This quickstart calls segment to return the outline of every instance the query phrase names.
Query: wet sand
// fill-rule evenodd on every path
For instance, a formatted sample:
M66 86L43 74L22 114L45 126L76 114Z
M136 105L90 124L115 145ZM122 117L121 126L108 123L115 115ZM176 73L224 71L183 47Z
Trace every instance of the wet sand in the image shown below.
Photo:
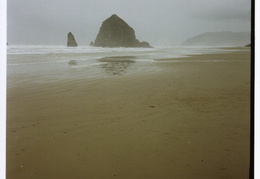
M164 59L155 63L163 69L155 73L147 73L135 75L124 75L103 79L84 79L69 81L50 82L46 84L37 84L23 83L8 90L7 103L7 179L14 179L62 179L83 179L87 178L94 179L112 178L133 179L156 179L160 178L167 179L175 178L180 179L196 178L205 179L233 178L240 179L249 177L250 117L250 51L238 51L224 54L195 55L186 58L186 62L180 62L175 59Z

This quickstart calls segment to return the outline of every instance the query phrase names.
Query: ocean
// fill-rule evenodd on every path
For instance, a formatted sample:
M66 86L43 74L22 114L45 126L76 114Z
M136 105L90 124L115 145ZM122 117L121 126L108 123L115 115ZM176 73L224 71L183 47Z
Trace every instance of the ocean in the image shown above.
M212 53L217 53L225 50L223 49L214 47L195 47L165 47L143 48L106 48L85 46L79 47L53 46L39 46L11 45L7 47L7 80L8 88L14 87L22 83L41 83L41 84L63 80L70 80L90 78L104 78L117 77L123 75L131 75L141 73L154 73L161 69L156 63L162 63L163 61L158 62L156 59L164 59L184 57L188 55ZM185 58L182 59L177 61L185 61Z

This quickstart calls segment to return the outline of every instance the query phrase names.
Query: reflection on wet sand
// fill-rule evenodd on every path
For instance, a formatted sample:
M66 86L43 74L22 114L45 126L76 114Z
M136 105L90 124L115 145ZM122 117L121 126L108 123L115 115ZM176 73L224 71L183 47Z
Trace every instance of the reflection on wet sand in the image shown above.
M105 72L109 74L110 75L121 75L125 73L127 68L134 63L135 63L135 57L133 56L116 56L112 57L107 57L99 59L97 60L105 63L100 64L100 67L105 70Z

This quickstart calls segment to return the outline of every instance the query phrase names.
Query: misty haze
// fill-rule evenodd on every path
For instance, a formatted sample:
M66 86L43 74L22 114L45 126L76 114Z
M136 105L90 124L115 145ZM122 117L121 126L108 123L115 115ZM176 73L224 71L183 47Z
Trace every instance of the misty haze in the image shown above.
M8 32L8 40L9 44L18 45L62 45L66 44L66 36L68 32L72 32L78 40L79 46L86 46L95 39L102 22L113 14L116 14L124 20L135 29L137 37L142 41L149 41L153 46L164 45L179 45L189 38L207 32L219 32L223 31L242 32L250 32L250 2L246 0L240 0L236 1L232 0L206 1L202 0L196 1L182 1L178 0L174 1L169 0L157 1L123 1L119 0L107 1L81 0L74 1L64 0L37 0L39 1L30 0L22 1L18 0L8 1L8 24L7 28Z
M251 3L246 0L173 1L137 0L130 1L116 0L108 1L78 0L74 1L64 0L8 0L7 29L7 144L7 179L50 178L56 179L85 178L98 179L102 178L145 179L170 179L203 178L207 179L232 178L249 178L250 162L250 101Z

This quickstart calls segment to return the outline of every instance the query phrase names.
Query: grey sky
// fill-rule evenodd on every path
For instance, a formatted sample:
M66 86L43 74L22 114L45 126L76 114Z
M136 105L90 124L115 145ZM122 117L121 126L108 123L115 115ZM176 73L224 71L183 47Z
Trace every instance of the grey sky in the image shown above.
M232 31L237 32L246 31L250 31L251 0L159 0L73 0L8 0L7 16L8 20L7 31L7 36L9 44L19 44L66 45L66 38L68 31L73 33L79 45L89 45L90 41L94 41L102 22L113 14L116 14L124 20L135 29L136 37L141 41L147 41L152 45L178 45L190 37L209 31Z

